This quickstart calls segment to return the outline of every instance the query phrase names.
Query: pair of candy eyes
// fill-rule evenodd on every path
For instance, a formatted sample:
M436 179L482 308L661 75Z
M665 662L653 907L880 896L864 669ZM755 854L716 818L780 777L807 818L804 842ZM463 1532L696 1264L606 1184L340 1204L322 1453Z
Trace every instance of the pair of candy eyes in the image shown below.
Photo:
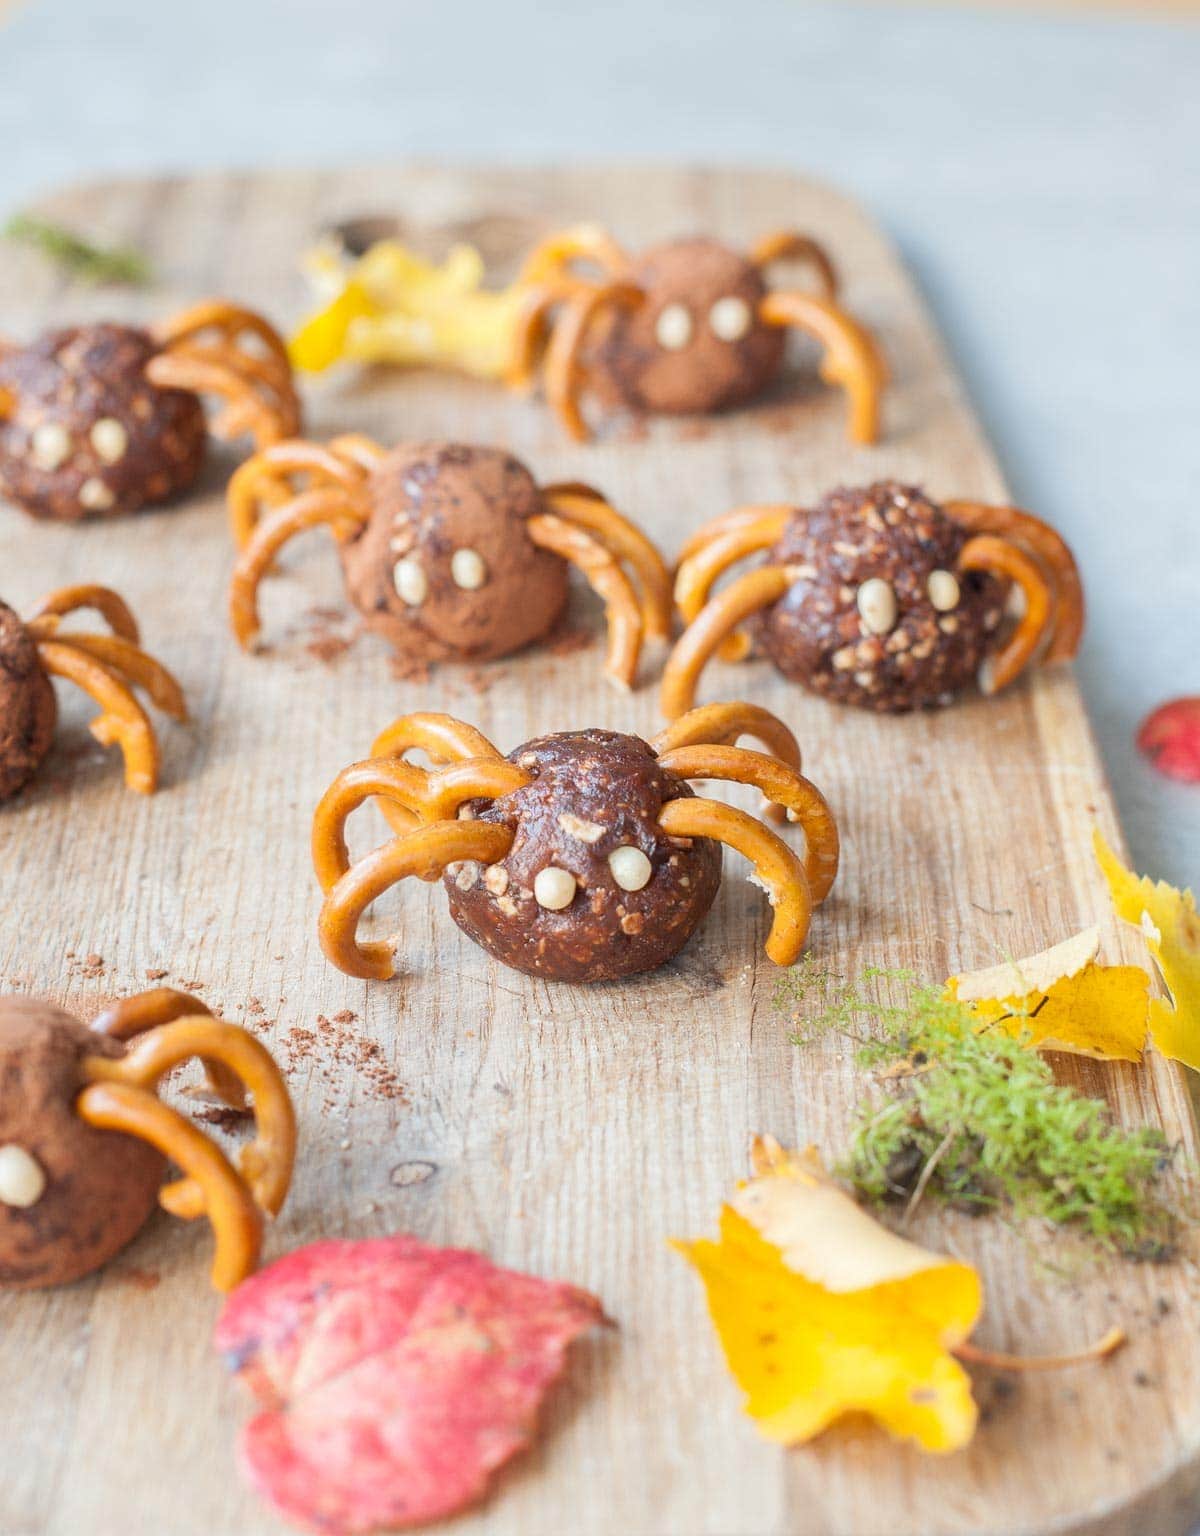
M559 866L550 865L541 869L535 877L533 891L535 899L540 906L551 911L563 911L573 903L579 884L570 872ZM647 885L653 873L651 861L642 850L632 845L622 845L608 855L608 865L614 881L620 889L630 892L639 891Z
M708 312L707 320L710 331L720 340L731 343L740 340L747 335L753 324L753 313L747 301L736 295L727 295L715 301ZM655 335L659 345L665 350L676 351L685 349L694 338L695 324L691 311L681 302L671 302L660 311L655 322Z
M429 594L429 578L417 555L409 555L398 561L393 568L393 583L398 596L409 606L420 606ZM461 548L453 552L450 563L451 577L457 587L471 592L481 588L487 583L488 573L486 563L478 552L469 548Z
M30 1208L41 1198L46 1186L46 1174L35 1157L19 1144L0 1145L0 1205L20 1209Z
M857 588L856 605L864 628L870 633L880 635L889 633L895 626L899 615L897 599L893 586L883 578L871 577ZM959 604L961 593L958 580L951 571L938 569L930 573L925 587L932 607L939 612L948 613Z

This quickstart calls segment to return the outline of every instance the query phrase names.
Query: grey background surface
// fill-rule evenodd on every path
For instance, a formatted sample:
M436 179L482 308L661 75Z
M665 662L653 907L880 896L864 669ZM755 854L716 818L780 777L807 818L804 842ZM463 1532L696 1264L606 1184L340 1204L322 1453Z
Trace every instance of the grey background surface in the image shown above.
M903 250L947 336L1020 500L1060 526L1081 557L1092 613L1080 674L1139 868L1179 883L1200 883L1200 790L1164 782L1135 753L1132 736L1143 713L1165 697L1200 690L1200 431L1200 27L1160 17L756 0L622 0L609 5L530 0L246 0L18 0L10 11L0 6L0 215L53 186L103 173L436 157L531 161L635 158L778 164L828 179L863 201Z

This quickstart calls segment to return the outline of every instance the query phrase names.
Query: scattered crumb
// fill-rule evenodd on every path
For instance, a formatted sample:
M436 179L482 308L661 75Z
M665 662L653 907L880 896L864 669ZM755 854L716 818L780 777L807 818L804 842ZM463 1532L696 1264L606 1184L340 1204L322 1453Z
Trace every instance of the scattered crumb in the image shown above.
M246 1007L246 1011L255 1016L261 1016L265 1014L266 1010L261 1000L256 997L251 997Z
M348 1009L344 1009L332 1016L332 1023L345 1025L353 1023L357 1021L357 1015Z
M168 976L169 972L166 968L156 967L150 967L145 970L145 977L150 980L160 980Z
M423 684L429 681L433 670L432 665L428 662L402 656L394 652L389 658L389 668L393 676L397 681Z
M191 1110L192 1117L198 1121L211 1125L225 1131L233 1131L246 1126L253 1121L253 1110L249 1107L240 1108L222 1104L206 1104L197 1106Z
M343 1010L333 1018L318 1014L315 1026L295 1025L286 1031L282 1043L288 1073L308 1068L326 1088L325 1110L334 1108L342 1096L343 1078L348 1068L353 1073L357 1082L376 1099L407 1103L407 1090L390 1064L380 1043L349 1027L358 1020L350 1010Z
M115 1277L118 1281L132 1286L137 1289L147 1291L155 1289L161 1283L161 1276L157 1271L141 1268L120 1268L115 1271Z
M95 979L103 975L106 968L104 960L100 954L94 952L88 953L81 961L76 956L76 952L72 951L67 953L68 965L68 971L88 979Z

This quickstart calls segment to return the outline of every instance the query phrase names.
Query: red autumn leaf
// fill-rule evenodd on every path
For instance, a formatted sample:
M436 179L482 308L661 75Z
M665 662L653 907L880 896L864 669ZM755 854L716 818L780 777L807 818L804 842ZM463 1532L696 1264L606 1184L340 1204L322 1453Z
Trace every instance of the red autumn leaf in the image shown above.
M1157 770L1164 775L1189 783L1200 782L1200 695L1175 699L1159 706L1144 720L1137 733L1136 743L1140 751L1148 756Z
M263 1407L244 1429L239 1454L252 1484L284 1515L331 1536L408 1526L447 1516L483 1496L490 1473L531 1442L542 1397L562 1370L570 1341L605 1319L599 1300L584 1290L497 1267L475 1251L437 1248L401 1235L369 1241L322 1241L300 1249L251 1277L232 1293L217 1324L215 1344Z

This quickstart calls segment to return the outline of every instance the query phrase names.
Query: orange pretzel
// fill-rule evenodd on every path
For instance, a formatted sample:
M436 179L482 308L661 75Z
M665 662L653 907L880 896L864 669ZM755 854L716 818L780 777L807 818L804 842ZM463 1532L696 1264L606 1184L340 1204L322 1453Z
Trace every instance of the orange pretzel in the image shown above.
M683 633L670 656L663 674L661 693L661 711L670 720L693 708L699 676L708 660L745 619L778 601L786 592L794 579L789 569L775 565L747 572L715 596Z
M558 555L579 569L605 604L609 635L606 668L611 678L623 688L632 689L636 676L641 646L642 618L636 594L630 581L612 553L589 533L553 514L537 514L527 520L528 535L533 543Z
M675 600L685 624L690 624L699 614L709 599L713 583L731 566L747 556L766 551L775 545L794 514L793 509L782 506L739 508L737 514L738 520L678 564L674 589ZM719 652L722 659L733 662L743 659L751 649L750 637L741 632L734 632L722 642ZM743 513L752 515L742 518Z
M822 298L831 303L837 300L839 283L835 268L825 249L812 238L794 231L782 230L772 232L762 237L750 248L750 260L761 268L781 262L804 262L816 271Z
M237 549L242 550L249 543L258 524L263 506L278 507L298 493L297 477L304 477L307 489L341 489L351 501L356 499L366 476L360 457L369 439L356 440L354 447L341 438L326 447L300 440L274 443L242 464L231 479L226 493L231 529ZM357 519L348 516L345 532L353 532L359 524Z
M984 571L1015 582L1025 594L1025 609L1012 636L998 654L984 662L980 674L980 688L985 693L992 693L1009 685L1035 658L1051 627L1051 591L1037 564L1016 546L997 536L981 534L970 539L959 554L960 569Z
M581 383L581 356L590 330L597 318L609 307L632 308L643 302L644 296L640 289L627 282L610 282L596 289L579 292L567 300L561 318L551 331L545 359L546 395L573 441L587 441L591 433L581 413L578 400Z
M639 586L643 628L648 639L669 640L672 634L672 590L669 572L653 543L637 528L613 509L596 490L576 483L545 485L543 493L553 513L593 534L618 557L627 563Z
M678 717L653 739L652 746L661 756L678 748L705 745L735 746L744 735L760 741L771 754L799 774L802 766L799 742L785 723L761 706L740 701L696 707ZM772 820L783 820L787 814L785 806L768 801L765 810Z
M882 353L870 332L830 302L807 293L769 293L760 306L761 317L768 325L797 327L817 339L825 349L819 372L825 382L845 389L851 402L850 434L854 443L870 444L878 440L880 425L880 396L888 381L888 369Z

